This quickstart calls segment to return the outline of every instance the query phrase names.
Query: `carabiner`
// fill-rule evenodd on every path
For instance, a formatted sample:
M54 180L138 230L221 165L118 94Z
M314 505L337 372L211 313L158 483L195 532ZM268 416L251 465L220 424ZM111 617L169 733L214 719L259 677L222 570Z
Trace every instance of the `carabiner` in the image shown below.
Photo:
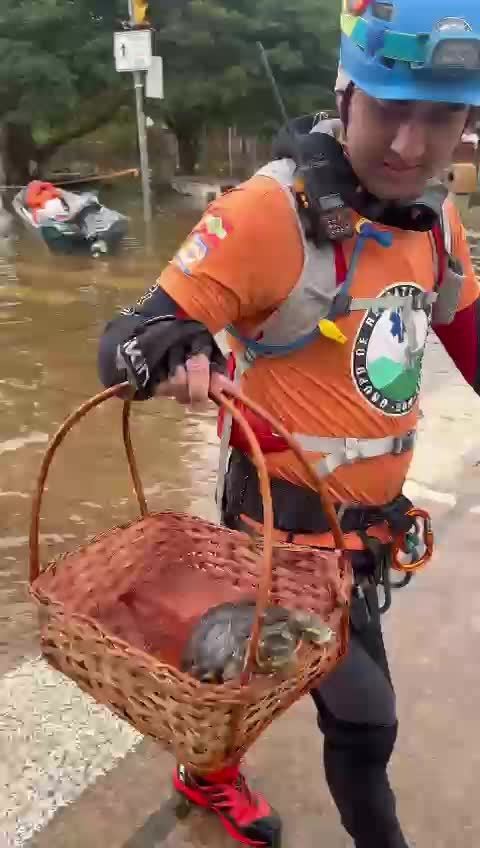
M418 508L413 508L405 514L412 518L412 524L419 520L423 522L423 542L425 549L421 557L409 563L402 562L399 558L400 552L407 553L406 544L406 538L409 533L401 533L396 536L393 542L391 564L393 569L406 573L414 573L423 568L430 560L433 554L434 538L431 518L429 514L426 510Z

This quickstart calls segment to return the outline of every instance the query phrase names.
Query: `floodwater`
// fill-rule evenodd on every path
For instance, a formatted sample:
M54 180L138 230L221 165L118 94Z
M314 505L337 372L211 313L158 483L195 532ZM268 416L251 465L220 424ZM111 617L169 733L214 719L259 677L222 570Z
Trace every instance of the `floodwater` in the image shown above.
M27 596L28 544L31 495L48 440L71 411L102 389L96 373L97 342L106 322L121 306L131 304L152 284L180 241L191 228L199 213L188 208L182 200L167 202L156 210L152 256L145 255L138 202L106 195L101 199L133 216L129 237L121 254L109 260L55 258L19 228L13 243L0 256L0 330L1 334L0 399L0 675L33 649L36 633L36 614ZM121 403L115 398L93 412L72 431L56 455L48 481L41 517L41 551L44 564L62 551L75 548L90 536L137 515L123 452L121 429ZM215 470L215 421L213 412L202 415L187 414L171 400L157 400L135 406L132 416L132 434L149 506L154 510L169 509L192 511L211 517Z
M102 198L107 205L114 205L132 216L131 233L121 254L113 259L98 261L53 257L19 228L14 242L0 254L0 325L1 329L0 394L0 632L0 675L35 647L36 617L27 595L28 545L31 496L47 441L69 413L101 389L96 372L97 343L106 321L123 305L131 304L150 285L199 215L183 201L169 201L157 206L153 255L145 256L138 202L107 195ZM122 449L120 401L110 400L75 427L56 455L48 481L41 517L41 551L44 564L62 551L75 548L93 534L137 515ZM214 411L201 415L187 414L170 400L154 401L134 406L132 432L149 506L154 510L167 509L190 511L212 518L216 452ZM469 234L480 266L480 234L473 229Z

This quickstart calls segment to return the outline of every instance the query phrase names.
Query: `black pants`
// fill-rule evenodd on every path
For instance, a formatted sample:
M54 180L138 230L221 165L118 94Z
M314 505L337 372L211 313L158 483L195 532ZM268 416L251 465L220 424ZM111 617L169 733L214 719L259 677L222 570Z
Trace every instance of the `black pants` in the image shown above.
M324 763L327 782L345 828L354 841L355 848L408 848L396 816L395 799L388 780L387 769L397 736L397 723L394 692L383 642L376 586L371 582L364 591L365 598L353 598L352 605L350 646L347 656L319 688L311 693L318 711L318 724L324 735ZM235 465L231 464L227 477L224 501L224 523L233 528L246 530L238 516L248 511L248 487L235 478ZM304 532L305 521L312 520L312 513L301 515L302 509L294 516L297 498L285 497L286 510L272 487L276 506L275 525L293 533ZM369 552L355 554L354 570L359 576L375 570Z
M327 782L345 828L353 839L356 848L408 848L395 812L395 799L388 780L387 767L396 741L397 727L394 690L391 683L381 630L376 587L372 586L365 592L370 614L368 623L352 624L350 648L347 657L312 695L318 711L318 724L324 735L324 763ZM366 603L362 600L353 600L352 613L356 604Z

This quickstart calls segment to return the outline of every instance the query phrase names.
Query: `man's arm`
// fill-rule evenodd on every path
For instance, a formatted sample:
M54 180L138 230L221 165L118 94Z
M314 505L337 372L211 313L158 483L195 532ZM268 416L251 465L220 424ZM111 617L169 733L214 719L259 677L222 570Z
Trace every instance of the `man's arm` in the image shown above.
M452 323L448 325L435 325L433 329L464 378L479 395L480 393L480 286L473 268L465 230L461 222L458 211L452 204L449 210L452 230L452 254L462 262L465 278L458 310Z
M435 331L446 350L465 379L480 396L480 300L478 296L475 301L466 307L458 311L452 323L448 325L435 326Z
M157 284L154 290L147 292L149 304L145 309L145 299L141 299L140 305L124 311L121 316L108 324L99 344L98 362L100 378L106 387L128 380L136 389L135 399L146 399L154 395L157 385L173 380L172 395L179 391L178 399L187 402L201 401L208 392L210 366L215 370L224 370L224 358L210 333L205 325L189 318L175 301ZM193 370L193 382L192 391L188 392L185 368L187 362ZM199 364L201 369L198 375Z
M163 272L158 281L134 306L125 310L107 325L99 347L99 371L103 383L108 387L129 378L137 387L137 399L151 397L159 384L172 379L182 384L184 396L189 375L188 368L195 374L200 356L203 370L202 392L208 389L209 359L215 368L221 367L223 358L212 336L231 323L260 320L279 305L294 285L301 271L303 260L302 242L291 206L283 190L269 179L256 177L239 189L225 195L212 204Z

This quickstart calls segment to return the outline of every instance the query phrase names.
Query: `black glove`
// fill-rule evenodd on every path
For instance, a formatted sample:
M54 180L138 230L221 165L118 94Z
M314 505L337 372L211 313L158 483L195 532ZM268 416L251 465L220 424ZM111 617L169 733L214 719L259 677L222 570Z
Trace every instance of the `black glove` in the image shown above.
M190 357L203 353L210 361L212 370L226 374L226 361L212 335L202 323L196 321L166 317L154 319L145 324L145 329L125 343L117 346L117 368L126 372L126 378L135 389L135 399L142 400L152 397L157 385L173 377L178 366L184 366Z

